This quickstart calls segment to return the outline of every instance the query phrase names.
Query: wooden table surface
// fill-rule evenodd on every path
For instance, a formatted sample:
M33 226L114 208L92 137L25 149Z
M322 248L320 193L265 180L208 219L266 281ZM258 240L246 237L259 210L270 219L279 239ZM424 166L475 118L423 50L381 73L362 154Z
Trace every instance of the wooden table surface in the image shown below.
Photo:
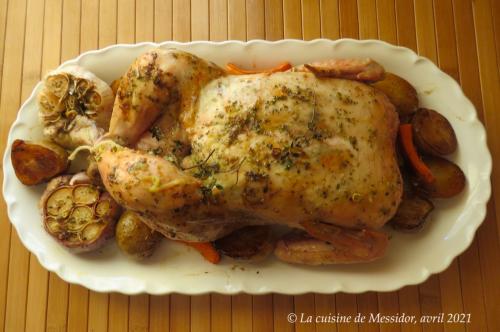
M408 47L429 58L457 80L477 108L479 116L488 129L489 145L495 161L500 161L500 85L499 76L500 54L500 1L493 0L299 0L89 0L0 0L0 65L1 79L0 150L4 150L8 131L21 103L27 98L43 73L82 52L117 43L174 40L221 40L342 38L379 39ZM477 233L473 244L445 272L433 276L422 285L406 287L397 292L381 293L285 296L276 294L261 296L238 295L230 297L216 294L190 297L181 295L164 296L101 294L65 282L41 267L36 258L23 247L8 220L2 199L0 230L0 325L7 331L190 331L336 331L500 331L500 218L496 218L496 209L500 208L500 174L495 163L492 181L494 195L489 204L486 220ZM315 315L370 313L420 315L440 313L471 313L471 324L289 324L286 319L291 312Z

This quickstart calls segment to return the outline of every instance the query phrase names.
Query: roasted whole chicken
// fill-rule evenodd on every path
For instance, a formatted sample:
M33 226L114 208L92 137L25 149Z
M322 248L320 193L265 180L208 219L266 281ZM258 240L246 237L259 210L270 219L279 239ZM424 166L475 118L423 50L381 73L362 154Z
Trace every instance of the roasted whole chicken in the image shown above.
M404 231L419 230L434 206L428 198L448 198L462 192L466 180L460 167L441 157L457 149L456 136L448 120L434 110L418 108L418 93L408 82L369 59L339 59L308 63L294 67L288 63L263 71L244 70L230 63L223 69L192 54L174 49L153 49L139 56L124 74L110 86L88 70L78 66L67 66L48 73L38 94L39 114L45 138L40 142L18 140L13 144L11 158L18 178L27 185L37 185L52 178L41 200L42 215L47 231L66 247L83 251L95 250L114 234L121 250L136 258L150 257L162 235L193 247L212 263L219 262L220 253L233 258L254 261L263 260L271 251L283 261L310 265L367 262L383 257L389 242L388 235L380 229L390 221L393 228ZM67 173L69 162L82 150L90 150L88 171L73 176ZM97 208L97 194L113 207L105 217Z
M370 261L383 256L389 237L379 230L395 213L401 201L403 186L395 151L395 143L399 121L395 108L386 95L367 84L384 78L384 68L370 59L332 60L302 65L283 72L248 75L229 75L221 68L191 54L173 49L154 49L140 56L121 79L114 104L108 133L90 147L104 186L119 205L138 214L148 226L170 238L188 241L213 241L245 226L279 224L296 230L278 242L275 254L284 261L311 264L346 263Z
M256 262L264 259L271 253L284 262L313 265L369 262L383 257L390 239L382 228L387 224L399 232L419 232L434 209L433 200L456 197L466 188L467 179L459 166L446 158L457 150L459 143L451 122L436 110L419 107L418 91L404 78L389 72L372 59L338 59L307 63L294 67L288 62L263 70L243 69L230 62L223 68L189 53L174 49L152 49L138 57L123 75L109 85L87 69L79 66L67 65L49 72L44 79L38 94L38 112L44 135L43 140L33 141L17 138L11 145L11 161L17 178L25 185L34 186L48 182L39 204L44 228L60 244L74 252L97 250L114 237L121 251L136 260L150 257L164 236L195 249L210 263L217 264L222 255L235 259ZM82 169L81 158L73 165L76 154L88 150L86 172L74 173Z

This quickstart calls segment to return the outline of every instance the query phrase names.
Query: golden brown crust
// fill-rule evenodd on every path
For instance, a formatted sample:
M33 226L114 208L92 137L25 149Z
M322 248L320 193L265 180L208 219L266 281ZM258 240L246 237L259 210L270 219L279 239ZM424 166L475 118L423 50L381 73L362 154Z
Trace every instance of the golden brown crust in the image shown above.
M65 150L52 144L42 143L35 143L18 139L12 143L11 158L12 164L15 171L16 175L21 182L26 185L35 185L44 182L65 171L68 166L67 154Z

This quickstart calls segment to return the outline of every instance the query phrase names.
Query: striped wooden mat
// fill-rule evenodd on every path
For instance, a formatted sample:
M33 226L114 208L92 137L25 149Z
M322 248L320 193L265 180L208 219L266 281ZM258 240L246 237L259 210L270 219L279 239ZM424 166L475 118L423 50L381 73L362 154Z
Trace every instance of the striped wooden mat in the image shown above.
M436 62L445 71L459 81L468 97L472 100L488 130L490 148L494 157L493 193L485 223L481 226L471 247L444 272L417 286L406 287L397 292L325 295L309 294L298 296L269 295L261 296L238 295L231 297L216 294L190 297L181 295L162 296L106 294L91 292L79 286L69 285L42 268L37 261L21 244L6 215L4 201L0 209L0 325L7 331L215 331L457 331L500 331L500 221L496 217L496 207L500 207L500 176L498 169L500 154L500 1L494 0L180 0L0 0L0 131L0 148L4 149L8 131L20 105L28 96L44 72L83 52L117 43L174 40L281 39L285 38L312 39L320 37L335 39L343 37L380 39L408 47ZM471 313L470 324L289 324L286 315L291 312L314 315L370 313L420 315L444 313Z

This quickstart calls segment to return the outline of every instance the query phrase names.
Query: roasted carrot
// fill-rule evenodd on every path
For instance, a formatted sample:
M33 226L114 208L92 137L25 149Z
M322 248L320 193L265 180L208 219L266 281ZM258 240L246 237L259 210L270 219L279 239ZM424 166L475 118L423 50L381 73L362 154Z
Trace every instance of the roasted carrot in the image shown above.
M429 168L422 160L419 156L415 147L413 140L413 132L411 124L401 124L399 130L400 136L403 148L409 160L413 167L426 183L431 183L435 181L434 176Z
M282 72L287 70L291 68L292 67L290 63L288 62L284 62L275 67L269 68L268 69L254 70L243 69L232 63L228 63L226 66L226 70L229 74L238 75L254 74L265 73L269 73L267 74L278 72Z
M211 242L190 242L178 240L176 241L179 242L191 247L198 251L206 260L213 264L217 264L220 260L220 255Z

